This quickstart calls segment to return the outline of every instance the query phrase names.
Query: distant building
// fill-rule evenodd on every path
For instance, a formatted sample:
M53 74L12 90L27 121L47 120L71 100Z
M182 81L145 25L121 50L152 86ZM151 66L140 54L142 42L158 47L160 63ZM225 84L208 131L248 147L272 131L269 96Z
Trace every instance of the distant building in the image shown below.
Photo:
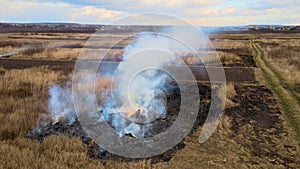
M288 31L292 29L291 28L290 26L284 26L283 29L284 30Z
M283 30L285 31L300 30L300 26L290 26L274 25L249 25L248 28L248 30L268 30L279 31L283 31Z
M250 30L258 30L259 29L258 25L249 25L248 28Z

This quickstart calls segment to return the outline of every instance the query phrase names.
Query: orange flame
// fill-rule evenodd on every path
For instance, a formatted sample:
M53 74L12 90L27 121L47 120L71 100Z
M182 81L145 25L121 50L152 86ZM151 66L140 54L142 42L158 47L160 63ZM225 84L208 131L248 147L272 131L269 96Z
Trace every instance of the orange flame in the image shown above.
M120 114L128 118L134 115L134 114L140 109L136 110L130 107L128 107L123 110L121 110Z

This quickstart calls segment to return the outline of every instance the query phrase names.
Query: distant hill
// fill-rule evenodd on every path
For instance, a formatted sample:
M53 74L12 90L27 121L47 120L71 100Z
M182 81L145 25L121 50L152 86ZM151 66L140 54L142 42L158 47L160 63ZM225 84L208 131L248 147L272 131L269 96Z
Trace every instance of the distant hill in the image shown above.
M135 25L97 25L89 24L67 23L0 23L0 33L16 33L21 32L19 33L30 32L32 33L37 32L43 32L66 33L95 33L96 31L100 31L104 33L126 33L146 31L157 32L162 28L167 26L157 26ZM208 27L199 27L204 33L229 32L252 31L265 31L300 31L300 26L293 26L271 25L251 25L247 26L230 26Z

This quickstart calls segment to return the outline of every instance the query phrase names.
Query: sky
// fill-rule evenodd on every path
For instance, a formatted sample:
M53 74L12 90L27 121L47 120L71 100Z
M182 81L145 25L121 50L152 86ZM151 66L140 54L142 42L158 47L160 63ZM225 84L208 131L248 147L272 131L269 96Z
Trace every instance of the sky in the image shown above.
M159 0L0 0L0 22L17 22L21 23L44 22L64 22L73 23L96 24L107 24L119 18L125 17L131 14L150 12L161 12L177 16L197 26L231 26L238 25L261 24L284 25L300 25L300 0L249 0Z

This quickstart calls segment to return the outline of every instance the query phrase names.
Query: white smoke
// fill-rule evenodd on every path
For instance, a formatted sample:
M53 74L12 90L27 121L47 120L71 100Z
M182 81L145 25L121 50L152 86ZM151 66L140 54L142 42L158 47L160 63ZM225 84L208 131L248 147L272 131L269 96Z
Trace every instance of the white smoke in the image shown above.
M164 30L161 34L147 33L143 33L136 36L135 42L126 46L124 50L123 58L123 62L120 63L114 77L117 84L112 92L113 96L109 98L104 107L102 107L104 119L112 121L112 124L121 135L128 134L132 134L137 137L144 137L144 135L150 125L142 125L135 122L135 118L144 119L145 122L150 122L158 118L164 118L166 113L166 100L165 95L166 87L166 83L169 77L168 75L158 70L167 64L179 64L184 62L177 61L179 58L172 54L177 53L180 57L184 57L187 54L181 51L185 51L192 50L205 47L206 42L195 40L195 36L199 36L199 32L191 32L191 29L187 29L184 27L174 27ZM154 68L159 68L142 71L141 70L149 65ZM187 47L181 42L189 41L191 46ZM128 117L133 121L128 122L124 117ZM169 35L165 37L164 32ZM204 39L203 37L199 37L199 39ZM136 75L137 71L140 73Z
M105 102L100 104L99 109L100 113L99 122L105 121L111 124L115 129L122 136L130 134L136 137L144 137L150 126L150 123L143 124L131 119L141 119L147 123L158 118L164 118L166 114L166 98L165 93L167 90L167 83L169 76L158 69L167 64L181 64L183 63L178 56L183 57L187 55L184 51L195 50L199 48L205 48L207 42L204 37L195 38L195 36L199 36L199 32L189 28L183 27L172 27L162 31L161 34L149 33L143 33L136 36L136 41L128 45L124 49L123 60L119 65L116 72L101 72L100 77L103 76L113 78L116 84L112 90L112 95L109 95ZM75 121L75 116L72 99L72 94L69 86L64 87L54 86L49 89L50 96L49 101L49 111L53 118L53 122L60 121L61 118L69 118L68 123L71 124ZM149 65L155 69L141 70ZM188 41L190 46L186 47L183 42ZM93 78L85 78L91 81ZM169 36L164 36L165 32Z
M75 113L72 99L71 88L70 86L61 87L56 85L55 85L50 88L49 87L49 92L50 96L48 102L48 111L50 112L53 124L59 122L64 122L70 125L74 123L75 121Z

